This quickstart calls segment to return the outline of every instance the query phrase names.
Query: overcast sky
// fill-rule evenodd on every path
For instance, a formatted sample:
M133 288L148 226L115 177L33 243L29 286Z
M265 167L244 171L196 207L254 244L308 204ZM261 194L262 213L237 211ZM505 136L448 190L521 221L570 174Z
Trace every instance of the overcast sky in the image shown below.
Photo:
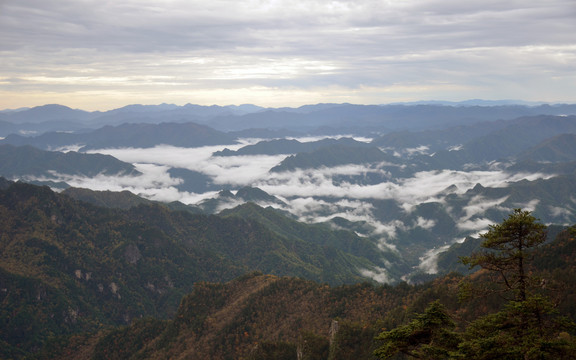
M161 103L219 105L251 103L263 106L294 106L322 102L373 104L415 100L516 99L556 102L576 102L576 0L358 0L343 1L297 0L121 0L0 0L0 109L56 103L88 110L105 110L133 103L154 104Z

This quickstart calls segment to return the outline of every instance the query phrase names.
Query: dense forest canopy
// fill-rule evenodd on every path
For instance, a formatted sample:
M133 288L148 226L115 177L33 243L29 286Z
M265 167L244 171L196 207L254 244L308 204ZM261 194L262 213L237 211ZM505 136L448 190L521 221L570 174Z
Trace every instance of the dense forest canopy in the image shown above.
M241 243L217 245L218 233L240 240L238 231L245 232L249 252L253 252L258 239L285 241L289 228L278 228L272 233L258 223L230 215L222 218L170 210L163 205L143 203L127 210L96 207L53 192L46 187L4 181L0 194L2 217L2 266L1 277L3 358L20 358L33 354L37 358L74 358L88 353L90 358L164 358L198 351L210 358L226 358L231 354L241 358L289 357L299 350L320 358L367 359L392 336L378 335L385 328L399 341L427 324L439 322L438 335L420 338L420 345L438 336L446 341L437 347L413 350L437 354L478 353L479 349L497 343L515 351L526 351L522 344L510 345L518 336L499 331L488 344L477 342L498 327L519 327L535 347L527 349L533 352L546 346L545 356L571 353L573 345L571 324L576 314L574 306L574 229L570 228L558 234L553 241L544 244L543 227L529 212L518 209L482 235L487 252L477 251L463 262L486 268L473 275L450 274L424 284L377 285L368 283L335 286L301 279L255 273L224 283L214 281L226 274L232 279L251 269L265 269L266 262L249 263ZM275 270L281 257L299 257L312 265L299 265L292 269L309 268L318 261L298 255L298 242L294 239L272 252ZM469 302L460 302L456 294L470 294L479 290L483 296L472 296ZM506 290L514 295L508 303L496 294ZM325 256L339 257L337 248L330 250L323 244ZM524 260L522 269L529 277L519 276L518 255ZM489 278L492 272L501 277L504 288ZM308 256L319 253L311 244L304 248ZM511 258L513 266L500 269L500 262ZM313 231L318 236L327 230L302 228L297 231ZM335 320L338 331L330 335L330 327ZM333 266L329 273L335 276L341 273ZM378 354L385 356L392 350L380 350ZM518 242L515 234L520 234L525 241ZM237 263L232 253L244 259ZM264 259L265 253L258 253L257 259ZM291 272L288 262L283 271ZM286 245L295 248L289 253Z

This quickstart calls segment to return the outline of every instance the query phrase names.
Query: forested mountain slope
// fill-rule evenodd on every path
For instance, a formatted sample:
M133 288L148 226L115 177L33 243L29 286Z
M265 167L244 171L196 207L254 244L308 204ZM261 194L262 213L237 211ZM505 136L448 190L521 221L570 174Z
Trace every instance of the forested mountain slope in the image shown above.
M4 181L0 196L0 339L5 344L2 356L6 357L37 349L50 336L97 330L102 327L129 323L135 318L150 316L164 318L173 315L182 296L191 290L193 284L202 281L227 281L254 270L272 274L297 276L334 284L358 282L364 279L358 270L375 266L370 260L327 244L322 245L299 238L288 238L268 229L256 221L233 217L226 218L171 211L159 204L144 204L125 210L96 207L53 192L49 188Z
M374 286L366 283L362 284L331 287L304 280L252 274L227 283L206 283L196 284L193 292L184 298L176 316L169 322L140 321L127 328L118 329L107 334L89 338L77 337L55 353L70 353L62 358L75 359L81 354L89 354L95 359L152 359L193 357L197 359L294 359L298 350L310 359L348 359L353 360L374 359L373 350L380 345L374 338L381 330L395 328L426 308L429 303L439 300L453 316L459 330L463 328L471 321L501 308L504 302L499 295L476 298L466 302L459 302L457 295L463 276L452 274L423 285ZM562 232L552 243L543 247L536 253L533 270L545 279L548 285L560 290L551 290L561 313L575 319L576 279L573 275L576 253L574 230ZM480 285L490 280L483 271L466 279Z

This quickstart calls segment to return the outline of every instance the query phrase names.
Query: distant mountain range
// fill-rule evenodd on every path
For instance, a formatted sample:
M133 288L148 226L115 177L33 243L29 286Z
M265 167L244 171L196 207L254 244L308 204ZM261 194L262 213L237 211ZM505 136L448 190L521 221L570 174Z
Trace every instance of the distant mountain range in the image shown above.
M540 102L517 100L508 99L500 100L493 100L473 99L468 100L460 101L425 100L423 101L407 102L401 102L389 104L390 105L433 105L456 106L493 106L514 105L533 106L537 106L546 105L551 103L544 102Z
M253 128L294 131L307 133L326 134L332 132L355 134L383 133L395 130L423 128L432 129L451 126L471 124L479 121L506 120L523 116L576 114L576 105L565 104L528 106L524 104L512 104L508 102L490 102L475 101L453 104L402 104L380 105L328 104L307 105L297 108L264 108L253 105L229 106L203 106L190 104L179 106L167 104L153 105L132 105L104 112L90 112L73 109L60 105L46 105L18 111L0 112L0 136L6 136L13 133L38 135L48 131L79 131L83 129L97 129L107 125L116 126L127 123L144 123L157 124L165 122L179 123L190 122L206 125L224 132L247 130Z
M228 149L216 152L212 155L219 156L257 155L263 154L268 155L286 154L307 153L326 147L340 145L357 147L368 146L367 144L350 138L342 137L344 138L335 139L329 138L316 141L303 142L293 139L280 139L265 141L261 141L253 145L248 145L243 147L236 151L232 151Z
M545 105L533 107L515 105L497 106L481 106L461 107L434 105L388 105L384 106L368 105L338 104L331 105L321 104L306 108L304 112L287 109L278 110L274 109L233 117L227 116L215 118L209 122L210 126L223 131L229 131L253 128L285 129L315 133L319 133L337 130L341 134L366 134L379 132L383 133L400 130L429 129L446 128L451 126L472 124L477 122L501 119L507 120L523 116L576 114L576 105L559 105L555 106Z
M378 163L387 161L396 162L396 158L383 152L379 148L370 146L355 146L333 145L319 148L311 152L299 153L286 158L279 164L270 170L272 172L278 172L293 171L297 169L312 169L320 167L332 167L349 164L365 164Z
M90 112L54 105L0 112L0 358L79 359L196 357L201 358L295 358L298 350L303 358L371 359L376 332L396 327L435 299L441 299L463 324L502 306L500 299L474 299L470 306L456 302L458 283L469 270L458 261L479 247L479 235L518 207L529 211L548 227L548 244L533 260L544 279L560 283L564 300L558 300L562 313L574 318L574 240L576 215L576 104L555 105L474 100L460 103L434 102L384 105L318 104L292 108L264 108L256 106L132 105L105 112ZM484 281L481 273L471 277L476 281ZM329 334L330 324L341 330Z
M140 174L132 164L124 163L109 155L95 154L85 154L74 152L65 153L44 151L31 146L0 145L0 175L11 178L41 177L50 178L58 174L77 175L92 177L99 174L116 175L123 175L127 176Z
M505 159L519 155L524 161L528 158L522 154L539 143L559 135L576 133L576 116L537 116L535 117L521 118L506 122L505 126L499 128L485 135L473 138L456 150L450 149L438 151L430 161L437 168L459 168L465 164L471 164Z
M517 161L532 161L546 163L557 163L574 161L576 152L576 131L573 133L561 134L547 139L524 151L516 155Z
M436 253L501 219L511 208L528 207L542 220L551 224L569 224L576 221L576 207L570 194L574 193L576 162L576 116L537 115L506 120L485 121L445 128L392 132L376 137L370 143L344 136L304 141L286 138L263 140L241 147L236 136L194 123L127 124L78 133L48 133L35 137L11 135L0 142L23 146L1 145L0 152L3 158L0 174L14 180L21 179L62 189L69 187L63 175L92 178L99 174L108 176L105 181L130 178L129 185L150 181L132 165L108 156L70 152L66 153L42 151L23 144L30 144L43 149L76 146L83 150L113 147L150 148L161 144L189 148L218 145L221 150L214 152L205 165L196 166L194 157L190 159L191 167L170 165L164 171L173 181L168 189L185 197L202 193L201 199L185 204L173 202L172 207L196 213L216 214L249 202L290 214L295 219L312 223L325 223L333 228L356 232L386 250L395 249L404 263L387 268L389 281L398 281L403 275L406 280L420 272L441 273L445 270L434 265ZM268 156L275 156L275 162L251 184L237 184L233 178L227 182L213 174L222 174L226 167L251 169L254 163ZM332 106L324 103L317 111L346 110L348 105ZM314 105L299 111L309 115ZM159 182L148 186L146 193L150 194L150 187L160 187ZM407 271L404 262L415 269ZM125 207L134 203L127 199ZM108 203L103 198L100 206ZM152 165L159 166L157 158Z
M15 134L8 135L1 143L16 145L31 145L48 150L77 145L84 151L92 149L97 149L127 147L152 147L163 144L185 147L197 147L210 145L235 144L235 138L206 126L193 123L163 123L161 124L125 124L114 127L106 126L97 130L79 133L48 132L36 137L27 137Z

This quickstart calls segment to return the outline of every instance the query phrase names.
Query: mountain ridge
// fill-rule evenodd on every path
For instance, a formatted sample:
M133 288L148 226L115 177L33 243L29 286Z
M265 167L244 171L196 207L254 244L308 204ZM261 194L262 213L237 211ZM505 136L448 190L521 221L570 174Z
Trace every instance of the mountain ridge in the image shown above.
M491 279L483 270L467 277L453 273L419 286L412 286L404 283L396 286L374 286L366 283L331 287L306 280L252 273L225 283L198 283L192 292L184 297L176 316L165 323L146 321L137 322L128 328L91 336L92 341L82 340L78 345L67 343L55 354L63 354L67 351L73 354L90 353L104 358L106 353L122 352L126 348L130 349L128 356L145 359L192 357L199 359L215 359L244 358L248 359L295 358L297 353L306 358L353 360L374 359L373 351L381 344L374 340L377 334L405 323L423 310L433 301L443 304L460 331L472 321L492 312L499 311L505 300L495 294L459 302L457 295L460 284L465 280L481 285L491 283ZM574 295L574 278L567 275L574 270L574 262L568 263L576 254L574 231L573 227L562 232L550 243L537 250L534 263L539 274L566 290L565 297L558 298L559 310L573 318L576 314L574 303L570 300ZM560 253L565 255L561 261L553 261ZM135 341L144 337L147 341Z
M52 132L43 134L37 137L25 137L13 134L0 141L0 144L31 145L47 150L80 144L80 151L95 149L127 147L144 148L153 147L159 145L164 145L197 147L209 145L234 144L236 142L234 138L209 127L191 122L183 123L139 124L125 124L117 126L105 126L99 129L80 133L70 133Z
M86 154L74 152L65 153L44 151L28 145L22 146L17 146L0 144L0 175L8 177L44 177L53 175L53 171L60 174L74 175L95 176L99 174L137 175L141 173L131 164L123 162L109 155L95 154Z
M354 130L358 135L374 132L387 132L423 128L432 129L492 120L503 119L507 120L523 116L576 114L576 104L546 104L534 106L507 104L488 104L468 106L458 106L442 104L412 104L359 105L346 104L324 104L306 105L296 108L264 108L248 104L237 106L205 106L189 104L182 106L164 104L156 105L143 105L135 104L103 112L99 111L89 112L81 110L74 110L61 105L51 105L35 107L17 112L0 112L0 121L8 122L4 127L0 122L0 136L6 136L19 131L34 132L77 130L84 128L96 129L106 125L116 126L125 123L197 122L225 132L246 130L252 128L264 128L275 130L303 131L310 132L327 127ZM59 125L50 123L54 121L67 121Z
M128 324L134 319L150 316L165 318L175 314L181 297L197 282L229 280L256 269L273 274L299 276L333 284L350 283L367 280L357 269L375 266L369 260L327 245L322 246L297 238L285 238L255 221L240 218L197 215L182 211L172 211L159 204L141 204L125 210L103 208L82 202L54 192L48 188L22 183L5 182L0 191L0 290L0 311L0 340L8 344L2 351L32 351L53 336L62 336L74 333L100 330L104 326Z

